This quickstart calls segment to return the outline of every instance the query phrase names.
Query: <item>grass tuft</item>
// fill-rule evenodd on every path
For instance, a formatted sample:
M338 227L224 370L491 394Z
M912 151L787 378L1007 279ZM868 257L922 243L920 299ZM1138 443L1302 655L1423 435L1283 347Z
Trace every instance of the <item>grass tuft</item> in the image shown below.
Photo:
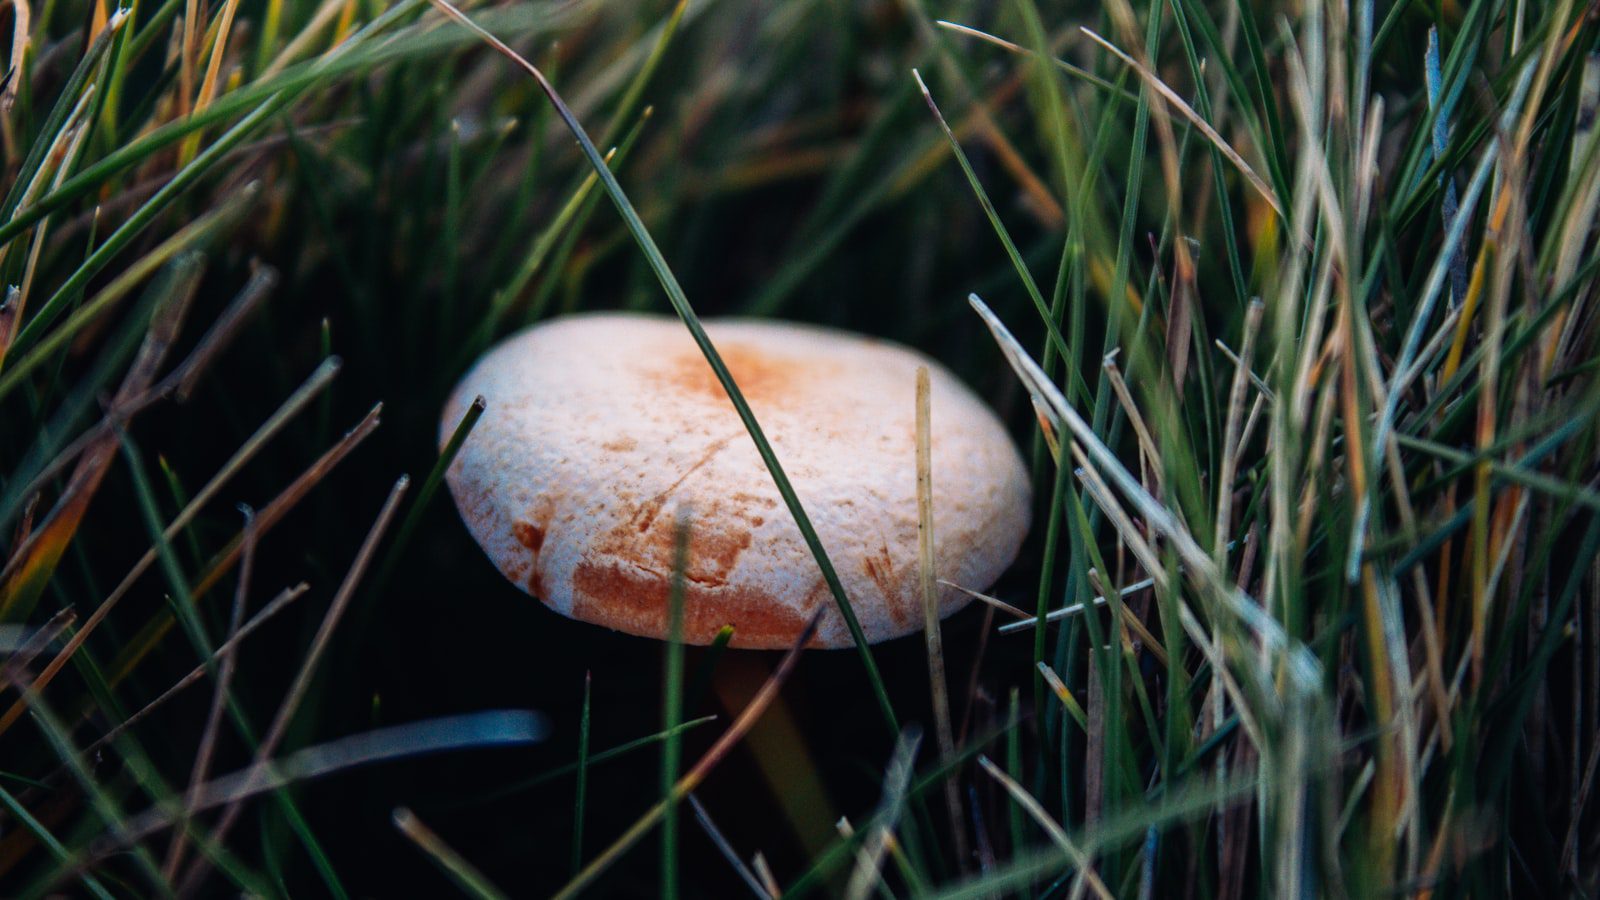
M1052 897L1591 896L1600 893L1600 327L1600 125L1600 20L1576 0L1005 3L446 2L60 2L7 5L0 131L0 878L8 895L511 895ZM672 310L737 412L857 646L853 655L790 651L771 671L727 648L638 642L552 616L487 566L438 488L489 404L440 425L438 411L471 361L513 330L574 311ZM933 550L933 449L943 436L920 394L915 466L921 551L902 575L920 591L922 639L869 648L815 521L847 514L816 505L770 440L780 415L745 396L700 316L789 316L914 345L954 371L1000 414L1031 458L1034 534L996 585L969 584ZM940 622L938 598L956 590L981 602ZM717 698L752 697L719 731ZM674 581L695 570L685 528ZM427 472L407 506L404 471Z

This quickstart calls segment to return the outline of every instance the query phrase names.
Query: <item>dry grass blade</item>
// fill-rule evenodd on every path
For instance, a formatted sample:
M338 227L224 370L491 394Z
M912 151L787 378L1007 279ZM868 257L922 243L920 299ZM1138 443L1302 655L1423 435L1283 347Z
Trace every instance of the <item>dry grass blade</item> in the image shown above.
M680 778L674 787L673 796L680 798L699 786L709 774L744 736L776 698L783 684L792 672L801 654L817 629L823 609L819 608L813 612L801 634L770 676L726 731L686 774ZM664 816L668 803L664 799L655 805L554 895L555 900L569 900L582 892L617 859L641 839Z
M107 745L187 688L199 681L211 670L233 655L244 639L296 600L308 593L309 584L302 582L283 590L219 646L211 657L197 666L161 694L85 748L85 753L90 754Z
M263 301L277 285L279 278L277 270L269 266L261 266L253 275L174 374L178 376L173 387L175 398L180 404L188 401L202 376L209 366L227 347Z
M191 771L186 804L192 805L199 789L209 776L222 716L236 668L237 654L230 653L222 657L217 666L216 684L200 742ZM243 624L250 582L254 569L257 539L253 512L246 508L243 532L242 554L238 578L225 645L236 640ZM189 822L180 819L162 869L163 875L169 881L175 878L183 857Z
M1416 313L1407 331L1394 371L1386 387L1383 405L1372 433L1373 457L1388 450L1401 401L1426 360L1432 357L1460 313L1460 308L1453 310L1436 330L1433 341L1419 353L1423 334L1437 300L1441 294L1454 257L1463 246L1467 224L1471 219L1477 203L1498 158L1498 141L1490 139L1461 203L1458 213L1425 283ZM1353 525L1352 546L1360 546L1371 510L1372 497L1370 491L1361 493ZM1361 553L1352 553L1345 576L1352 582L1356 579Z
M1253 371L1246 370L1246 376L1264 400L1271 401L1275 399L1273 390L1262 378ZM1214 343L1217 348L1231 364L1238 366L1242 358L1218 338Z
M222 65L228 40L235 14L239 5L239 0L225 0L219 17L215 25L216 35L210 51L207 67L192 112L197 115L210 106L217 94ZM181 147L179 157L182 162L188 162L198 149L202 135L197 131L191 135Z
M1597 770L1600 770L1600 742L1595 742L1590 750L1577 791L1574 796L1570 823L1564 842L1558 870L1565 872L1570 870L1573 863L1579 846L1580 836L1579 827L1585 807L1595 785Z
M0 301L0 367L4 364L6 354L14 338L21 312L20 290L14 286L8 286L4 301Z
M0 93L0 113L9 116L14 107L21 80L15 70L27 56L31 43L31 5L29 0L11 0L14 11L14 19L12 45L9 57L12 61L13 71L8 74L4 88Z
M1080 614L1088 608L1086 604L1079 603L1051 611L1045 617L1045 622L1052 622ZM1027 620L1003 625L998 629L1002 635L1037 627L1037 616L1027 615ZM1155 578L1147 578L1122 588L1119 593L1121 597L1126 598L1155 585ZM1107 601L1106 596L1095 596L1091 604L1097 607L1104 605Z
M757 851L752 860L752 867L761 880L769 895L776 898L782 895L781 889L765 857L761 852Z
M21 680L21 675L33 660L58 638L63 631L75 623L77 617L75 611L69 607L60 610L45 623L34 630L11 651L0 669L0 684L12 684Z
M1088 718L1086 712L1071 691L1052 668L1046 662L1037 663L1037 668L1046 684L1081 728L1087 731L1088 725Z
M883 857L893 839L893 831L902 813L917 751L921 741L921 730L913 727L907 729L898 739L887 769L880 801L872 819L876 823L857 851L857 864L847 884L844 895L849 900L864 900L881 881L880 868ZM848 824L841 820L841 825L848 829Z
M397 479L359 549L345 578L330 604L294 679L267 731L256 749L254 766L263 767L277 750L311 686L311 682L339 624L409 485L409 478L403 475ZM213 840L222 844L243 808L236 800L224 810L213 831ZM201 859L192 866L180 885L180 893L186 893L198 886L207 866L207 860ZM247 534L253 533L253 525L247 528Z
M1269 650L1285 653L1298 690L1315 693L1320 681L1320 664L1304 646L1292 645L1280 624L1239 588L1229 583L1210 557L1172 513L1151 496L1123 466L1085 420L1070 405L1060 391L1020 345L994 313L974 293L968 300L986 323L1014 370L1028 388L1073 436L1094 472L1105 476L1130 502L1147 525L1173 545L1189 576L1204 592L1222 603L1227 612L1248 627ZM1132 538L1138 534L1129 530L1123 537ZM1149 568L1153 577L1160 569Z
M323 364L234 454L173 520L164 533L165 539L170 540L177 535L267 441L328 384L338 369L337 359L330 359ZM153 547L146 552L118 585L85 621L61 651L41 673L31 686L32 691L41 693L124 596L157 559L157 550ZM374 428L377 422L375 409L358 429L320 459L300 480L315 475L301 490L306 490ZM26 710L25 704L18 700L0 719L0 734L4 734ZM286 510L276 501L263 512L260 526L263 533Z
M1018 55L1035 56L1034 51L998 36L970 26L946 20L936 20L934 24L949 31L978 39ZM1063 71L1067 72L1080 79L1093 84L1126 102L1138 103L1138 96L1119 88L1116 84L1082 68L1059 59L1053 59L1052 62Z
M0 572L0 617L19 617L27 615L75 534L115 457L119 437L107 432L89 445L57 502L38 529L14 553ZM153 316L141 346L110 403L112 410L125 408L139 399L154 381L180 331L203 269L197 256L185 256L168 272L166 278L151 289L162 296L161 305Z
M990 595L970 589L956 583L943 579L938 579L938 585L952 588L974 599L978 600L1015 618L1033 620L1035 616L1015 606Z
M1147 67L1087 27L1080 27L1082 33L1106 49L1131 68L1170 104L1178 110L1209 141L1230 161L1252 187L1278 215L1280 219L1287 221L1284 210L1275 192L1210 124L1195 112L1192 107Z
M762 884L753 871L743 862L726 837L716 825L699 799L691 792L685 796L693 811L697 821L718 850L734 869L741 879L760 900L773 900L774 896Z
M382 403L376 405L357 425L319 458L257 514L257 529L263 537L367 437L379 426ZM149 623L114 661L108 680L115 684L127 676L144 656L152 650L173 626L175 619L168 615ZM242 551L242 534L237 536L213 560L193 586L192 594L197 599L210 591L240 558Z
M175 396L179 403L185 402L211 364L231 342L247 319L276 284L277 272L269 267L264 267L255 273L247 284L201 339L194 350L165 377L140 395L110 409L97 425L87 430L63 449L14 496L31 496L87 448L130 421L134 415L169 396ZM323 364L338 367L337 359Z
M1231 531L1233 488L1238 451L1241 442L1240 427L1253 350L1265 306L1258 298L1252 300L1247 310L1244 327L1245 331L1240 353L1235 363L1235 373L1229 390L1223 454L1216 488L1217 496L1216 533L1213 554L1219 565L1224 564Z
M1134 432L1154 487L1155 493L1159 496L1164 495L1161 458L1153 437L1128 388L1113 354L1108 354L1102 364L1102 369Z
M1103 900L1110 900L1113 896L1093 868L1092 862L1083 850L1078 847L1036 799L1019 784L985 756L979 755L978 762L985 772L1002 785L1011 796L1034 820L1069 858L1078 869L1077 879L1081 879Z
M1168 665L1168 658L1160 641L1149 631L1147 626L1140 620L1132 608L1124 604L1117 604L1126 629L1131 629L1143 644L1145 649L1164 667ZM1102 596L1108 596L1112 593L1122 594L1107 590L1099 573L1091 567L1086 574L1091 587ZM1132 654L1132 639L1123 631L1126 648Z
M916 373L916 470L918 525L918 570L924 617L924 632L936 732L941 761L948 762L955 754L939 612L940 606L936 571L931 451L930 374L925 366L919 366ZM958 781L953 772L944 782L944 791L958 868L964 872L967 867L968 851Z
M482 873L422 822L409 808L401 807L393 811L392 820L398 830L433 859L466 894L488 900L496 900L507 896L490 882Z

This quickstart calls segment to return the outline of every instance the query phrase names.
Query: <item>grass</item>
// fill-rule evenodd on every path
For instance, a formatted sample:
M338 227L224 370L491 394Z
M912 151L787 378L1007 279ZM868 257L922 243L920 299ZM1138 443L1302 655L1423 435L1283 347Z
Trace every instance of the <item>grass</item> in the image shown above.
M1589 896L1600 890L1595 791L1600 762L1600 396L1594 224L1600 211L1600 25L1574 0L1065 3L502 3L141 0L125 9L80 1L17 6L0 115L0 654L0 894L395 894L701 896ZM728 393L856 638L856 653L760 654L639 641L555 618L495 575L436 488L486 407L440 426L437 411L466 366L494 339L564 312L614 308L677 313ZM1013 425L1035 476L1034 537L989 597L922 638L868 648L809 514L699 319L733 313L820 321L906 342L955 369ZM940 576L924 551L918 582L930 596Z

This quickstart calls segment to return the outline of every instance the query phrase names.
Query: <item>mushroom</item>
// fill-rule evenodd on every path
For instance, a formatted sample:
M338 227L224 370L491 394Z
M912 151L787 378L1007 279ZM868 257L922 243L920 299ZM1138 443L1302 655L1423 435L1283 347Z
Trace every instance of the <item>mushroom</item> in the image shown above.
M525 330L491 349L458 384L442 415L440 441L447 440L474 397L485 397L488 408L447 472L449 486L468 529L505 577L564 616L643 636L666 638L678 516L690 522L681 636L688 643L706 644L730 624L734 647L775 648L791 645L818 606L826 609L812 646L849 647L851 636L810 551L724 390L691 337L676 319L652 315L590 314L564 317ZM942 366L903 346L834 330L789 323L725 320L704 325L764 430L833 563L868 641L877 642L920 630L924 617L919 590L915 448L915 372L920 365L930 368L936 570L941 578L982 591L1013 561L1029 525L1030 495L1023 460L1000 422L978 398ZM964 607L969 595L944 586L939 601L942 617Z

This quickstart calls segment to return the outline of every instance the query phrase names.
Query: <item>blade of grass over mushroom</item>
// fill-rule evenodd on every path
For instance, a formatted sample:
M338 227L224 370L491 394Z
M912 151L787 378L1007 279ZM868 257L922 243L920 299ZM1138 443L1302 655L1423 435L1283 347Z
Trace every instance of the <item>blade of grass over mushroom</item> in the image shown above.
M730 726L694 765L674 784L670 799L676 801L696 789L753 726L778 695L779 690L792 672L802 652L814 634L819 623L822 610L818 609L812 615L795 644L785 655L763 685ZM568 900L579 895L646 834L667 812L668 800L664 799L653 806L622 835L555 894L555 900Z
M815 559L855 643L887 727L896 734L900 727L868 643L840 580L789 479L736 382L699 321L682 288L631 202L581 125L554 88L537 68L446 0L429 0L436 8L475 33L535 79L577 141L654 272L676 313L686 326L749 433L778 490Z
M422 822L412 811L403 806L393 811L392 820L394 825L404 836L416 845L466 894L486 900L497 900L508 896L498 889L482 873Z
M668 599L668 637L666 646L663 685L663 734L661 786L665 807L662 824L660 895L668 900L675 900L678 894L679 858L677 794L674 789L681 760L681 741L678 730L683 714L684 663L683 624L687 566L689 561L691 524L690 513L683 513L675 523L673 568Z

